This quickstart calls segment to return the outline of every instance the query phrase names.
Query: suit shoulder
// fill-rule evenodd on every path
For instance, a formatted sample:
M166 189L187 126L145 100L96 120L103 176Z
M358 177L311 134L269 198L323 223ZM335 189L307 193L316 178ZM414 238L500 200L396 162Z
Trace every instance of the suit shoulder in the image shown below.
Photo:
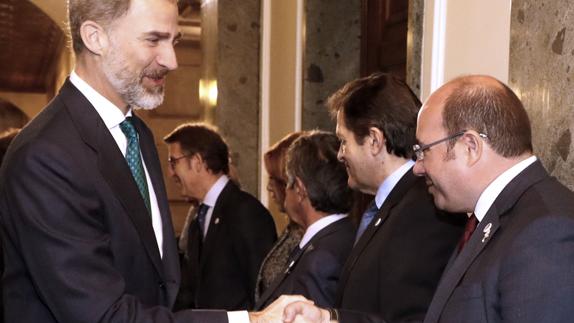
M219 199L218 199L217 203L222 203L226 208L231 208L237 212L233 213L239 213L242 211L251 211L247 213L261 213L270 215L269 211L265 208L259 200L249 193L244 191L240 189L234 184L230 182L222 192Z
M316 253L343 254L347 255L350 251L354 243L355 235L355 228L351 221L347 218L345 218L333 223L319 231L317 234L318 239L312 239L312 243L314 247L311 253ZM327 232L320 232L324 230Z
M520 232L523 228L533 226L538 226L542 223L559 223L557 222L570 223L574 218L574 194L566 187L560 183L554 178L548 177L548 178L529 187L516 201L512 207L508 212L501 216L501 224Z
M574 193L556 179L552 177L550 177L545 180L535 185L530 189L526 190L525 194L519 201L524 205L528 205L529 208L537 208L541 209L541 214L548 214L561 213L569 216L574 217Z

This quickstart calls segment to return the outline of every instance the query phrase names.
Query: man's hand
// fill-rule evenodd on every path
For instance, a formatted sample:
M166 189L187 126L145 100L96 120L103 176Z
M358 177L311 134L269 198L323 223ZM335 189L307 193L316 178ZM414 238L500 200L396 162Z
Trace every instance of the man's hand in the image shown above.
M324 309L320 308L316 306L311 302L307 301L299 301L292 303L285 307L283 318L283 323L330 323L330 315L328 311Z
M285 306L289 304L294 302L306 304L313 305L313 302L300 295L282 295L276 300L268 306L263 310L259 312L250 312L249 315L250 323L278 323L283 322L283 313Z

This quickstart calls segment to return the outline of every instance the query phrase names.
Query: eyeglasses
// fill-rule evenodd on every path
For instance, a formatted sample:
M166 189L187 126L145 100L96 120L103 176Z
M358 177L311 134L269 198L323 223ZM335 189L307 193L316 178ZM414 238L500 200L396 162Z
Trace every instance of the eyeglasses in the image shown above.
M463 130L461 131L456 133L452 135L425 145L420 146L422 145L417 144L413 145L413 151L416 157L416 161L420 161L424 160L424 152L433 146L434 146L440 143L455 139L461 136L467 132L469 130ZM487 138L487 135L482 133L478 133L481 138Z
M189 157L192 155L190 154L186 154L179 157L168 157L168 162L171 169L174 169L177 164L178 161L184 158Z

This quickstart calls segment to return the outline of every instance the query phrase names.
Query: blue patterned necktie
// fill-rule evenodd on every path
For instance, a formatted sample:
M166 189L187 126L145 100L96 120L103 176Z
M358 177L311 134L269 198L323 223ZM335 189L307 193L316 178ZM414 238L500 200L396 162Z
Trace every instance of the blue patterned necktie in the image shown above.
M137 132L131 120L132 118L128 116L120 125L120 127L127 139L127 148L125 157L131 172L133 176L147 208L151 215L150 199L147 182L141 157L138 136Z
M367 210L363 213L360 224L356 234L355 245L361 236L367 228L370 223L379 210L374 200L373 201L369 206Z
M201 203L198 208L197 218L197 222L199 226L200 232L203 241L205 239L205 235L204 232L206 215L209 208L209 206L205 204Z

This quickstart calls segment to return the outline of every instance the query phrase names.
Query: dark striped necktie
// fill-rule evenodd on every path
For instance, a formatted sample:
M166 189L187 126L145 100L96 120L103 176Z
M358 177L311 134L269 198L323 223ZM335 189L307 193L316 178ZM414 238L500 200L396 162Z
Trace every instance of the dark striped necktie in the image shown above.
M131 117L127 117L120 125L120 127L127 139L127 148L125 158L142 197L148 210L151 215L151 208L148 187L140 151L139 141L137 132L132 122Z

